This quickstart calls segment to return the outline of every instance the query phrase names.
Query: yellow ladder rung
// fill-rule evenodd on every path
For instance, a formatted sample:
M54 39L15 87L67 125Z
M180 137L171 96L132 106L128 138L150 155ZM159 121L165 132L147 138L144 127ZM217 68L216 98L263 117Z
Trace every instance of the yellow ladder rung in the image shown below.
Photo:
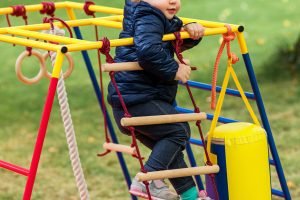
M107 143L107 142L103 144L103 148L111 151L126 153L132 155L136 155L136 149L133 147L128 146L120 144L111 143Z
M162 124L171 123L184 122L202 120L207 119L207 117L206 113L202 112L201 113L183 114L160 115L152 116L133 117L129 118L122 118L121 121L121 125L124 126L138 126L145 125Z
M140 181L158 180L159 179L174 178L190 176L199 175L209 174L218 173L220 169L218 165L214 165L210 166L205 166L186 168L170 170L166 170L151 172L144 173L140 172L136 175L137 180Z

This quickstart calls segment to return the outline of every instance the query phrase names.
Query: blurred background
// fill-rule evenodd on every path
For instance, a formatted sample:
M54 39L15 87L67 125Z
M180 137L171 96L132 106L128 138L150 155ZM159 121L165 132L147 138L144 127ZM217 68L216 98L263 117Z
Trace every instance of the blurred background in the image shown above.
M272 129L276 144L291 194L294 200L300 199L299 147L300 141L299 131L300 127L300 79L300 17L299 13L300 1L292 0L248 0L244 1L232 0L215 1L203 0L183 1L181 10L177 16L243 25L245 29L244 34ZM82 57L80 51L71 54L75 61L75 68L70 78L65 81L82 164L90 193L91 199L116 200L129 199L127 188L115 152L103 157L96 157L97 153L103 152L102 145L105 140L103 125L103 120L93 88ZM0 42L0 64L0 159L28 168L31 158L43 107L49 84L49 80L45 78L36 84L26 85L19 81L15 72L15 63L18 56L26 48ZM75 200L79 198L69 158L66 140L57 100L55 99L32 197L32 199L54 199ZM221 35L205 37L200 45L189 51L184 53L184 57L190 59L193 66L197 66L198 70L193 72L191 80L210 83L215 59L220 45ZM21 199L26 179L0 168L0 200ZM223 108L222 115L239 120L252 122L241 99L226 97ZM193 90L197 103L204 112L213 113L210 109L210 93L205 91ZM38 62L35 58L29 58L23 61L23 73L29 76L33 76L39 71ZM240 60L234 67L245 90L251 90L244 64ZM43 1L33 0L1 0L0 4L1 8L19 4L37 4ZM184 88L179 88L177 100L180 106L192 108L192 104L187 99L188 95ZM108 28L99 27L99 33L100 37L106 36L110 39L117 39L120 30ZM136 159L125 155L132 177L139 171L139 165ZM95 42L94 26L81 27L83 38ZM29 12L28 17L29 24L41 24L44 16L37 12ZM124 2L119 0L110 1L98 0L95 4L113 7L123 8ZM96 74L99 80L99 69L96 50L91 50L89 54ZM193 147L199 166L203 164L203 149L199 147ZM226 66L225 55L221 60L218 85L221 84ZM22 18L9 17L13 26L24 25ZM130 138L123 135L116 129L120 141L125 144L130 144ZM61 9L56 11L56 17L68 20L65 10ZM276 174L272 169L272 177L273 187L280 189ZM238 54L241 60L240 51L236 39L232 45L232 51ZM89 18L83 11L76 10L77 19ZM0 19L0 27L8 27L4 14ZM207 121L203 123L204 132L208 131L211 122ZM142 148L142 155L147 158L150 152L146 148ZM106 88L109 78L106 73L104 82ZM193 129L193 137L198 138L198 133ZM51 65L48 59L47 65L50 72ZM106 15L97 13L97 17ZM252 103L256 111L256 105ZM76 2L85 3L78 0Z

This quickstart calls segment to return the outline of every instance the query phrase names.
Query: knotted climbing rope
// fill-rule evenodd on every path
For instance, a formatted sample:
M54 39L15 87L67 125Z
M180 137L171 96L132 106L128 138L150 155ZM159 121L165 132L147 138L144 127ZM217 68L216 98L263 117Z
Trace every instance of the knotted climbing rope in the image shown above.
M81 200L89 200L89 195L86 182L84 176L83 170L81 164L77 145L75 132L71 116L71 114L68 102L67 94L64 81L63 73L62 71L58 82L57 91L58 98L63 122L65 130L69 151L70 158L74 175L76 180L76 184L79 191L80 197ZM66 35L65 34L64 30L58 29L60 28L55 27L51 23L51 28L49 32L51 34L62 36ZM49 51L49 53L51 60L53 67L56 59L56 52ZM54 21L52 19L50 22Z
M174 34L176 39L173 43L174 50L179 62L186 65L186 64L183 58L181 50L181 46L183 45L183 40L181 39L180 32L175 32ZM207 161L206 164L210 166L212 166L213 165L208 154L206 143L204 139L204 135L201 126L201 120L197 120L196 123L201 139L203 145L205 156ZM196 113L200 113L201 112L199 107L197 106L196 102L189 85L188 86L188 83L184 84L188 92L190 98L192 102L194 108L194 112ZM219 198L215 180L215 175L213 174L209 174L209 176L211 179L214 187L214 191L216 195L217 199L216 200L220 199Z

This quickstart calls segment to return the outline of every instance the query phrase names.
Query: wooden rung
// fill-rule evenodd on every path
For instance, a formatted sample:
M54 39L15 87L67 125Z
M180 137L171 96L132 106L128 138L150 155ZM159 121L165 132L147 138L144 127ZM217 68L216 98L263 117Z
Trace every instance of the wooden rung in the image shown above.
M139 64L138 62L123 62L121 63L106 63L102 64L102 71L106 72L115 71L128 71L143 70L143 69ZM187 59L183 59L186 64L189 65L190 63L191 62ZM194 67L192 67L192 70L194 70Z
M136 149L132 147L124 145L112 143L104 143L103 146L104 149L110 150L112 151L126 153L132 155L136 155Z
M135 117L127 118L122 118L121 121L121 125L124 126L136 126L145 125L162 124L171 123L184 122L202 120L207 119L207 117L206 113L202 112L201 113L183 114L160 115L152 116Z
M218 173L220 169L218 165L214 165L210 166L202 166L198 167L186 168L170 170L166 170L151 172L144 173L140 172L136 175L137 180L140 181L146 181L162 179L171 178L185 177L187 176L202 175L207 174Z
M139 70L143 70L138 63L139 62L124 62L122 63L108 63L102 64L102 71L106 72L115 71L130 71Z

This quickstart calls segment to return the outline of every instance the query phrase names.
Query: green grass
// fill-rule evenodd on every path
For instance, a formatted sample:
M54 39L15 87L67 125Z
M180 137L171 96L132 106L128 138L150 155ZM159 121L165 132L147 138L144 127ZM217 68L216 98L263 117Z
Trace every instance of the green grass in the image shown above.
M264 75L264 65L269 62L274 51L281 45L292 45L300 33L300 20L298 10L300 2L289 0L270 1L256 0L247 1L227 0L223 1L193 0L192 3L188 1L183 1L180 16L245 25L245 36L258 80L277 146L278 150L293 199L300 199L299 149L300 109L299 105L300 91L299 83L291 78L277 79L281 82L265 80ZM80 53L72 53L76 66L71 78L65 80L82 163L90 192L91 199L116 200L129 199L125 183L117 158L113 153L100 158L95 155L103 151L102 146L104 141L103 120L84 62ZM17 56L23 51L25 47L14 47L10 44L1 43L0 94L0 159L28 168L29 166L45 98L49 82L46 78L36 85L25 85L20 82L15 75L14 66ZM72 200L79 199L69 159L67 146L57 100L54 104L32 197L32 199L57 199ZM193 65L198 66L199 70L192 75L192 80L206 82L210 82L212 69L219 44L219 36L212 36L203 40L202 44L192 50L185 52L184 56L190 59ZM0 200L21 199L26 178L1 169L0 174ZM222 114L241 120L251 121L241 100L230 97L226 97ZM201 110L211 113L207 99L211 93L193 90ZM235 67L244 88L250 89L244 65L240 61ZM0 8L18 4L32 4L42 2L35 0L9 0L0 2ZM124 155L132 176L139 170L138 162L130 156ZM37 71L37 61L29 58L24 64L28 68L24 71L30 75ZM191 107L185 90L181 88L179 92L178 101L180 105ZM100 34L116 39L119 31L100 27ZM94 40L93 27L83 27L82 32L85 39ZM123 1L97 1L97 4L122 8ZM29 13L29 23L41 23L43 17L37 13ZM89 52L97 75L98 73L96 51ZM220 85L224 74L225 63L223 58L220 67L219 80ZM195 152L200 165L202 160L202 149L194 147ZM23 25L23 20L11 17L12 25ZM118 133L119 138L122 143L129 143L131 139ZM0 27L7 27L5 17L0 15ZM59 10L57 16L68 19L64 11ZM272 175L275 188L279 188L274 171ZM150 152L142 146L142 152L146 159ZM236 41L232 48L234 52L238 53L239 49ZM206 133L211 122L204 122L204 130ZM82 12L76 12L77 18L86 18ZM282 72L278 71L276 75L281 76ZM36 69L28 69L32 65ZM108 80L106 76L105 86ZM192 134L197 137L196 132Z

